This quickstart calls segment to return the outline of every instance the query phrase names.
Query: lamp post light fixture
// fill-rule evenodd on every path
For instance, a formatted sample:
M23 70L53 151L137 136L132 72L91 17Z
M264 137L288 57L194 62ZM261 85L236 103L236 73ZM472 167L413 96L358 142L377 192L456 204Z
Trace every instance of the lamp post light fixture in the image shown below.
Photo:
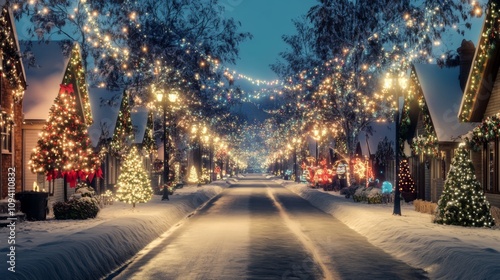
M167 185L169 182L169 175L170 171L169 166L169 157L170 159L169 150L170 146L169 145L169 135L167 127L167 100L164 96L164 92L161 90L156 92L156 96L158 101L162 106L163 114L163 119L162 123L163 133L162 137L163 139L163 186ZM178 98L177 93L173 92L168 95L168 100L172 103L176 103Z
M396 101L396 110L394 115L395 131L395 187L394 204L393 215L401 216L401 209L399 183L399 165L400 167L399 159L401 150L399 143L400 124L399 115L400 115L399 108L399 101L402 91L403 93L407 86L407 80L404 76L400 76L396 78L394 78L389 75L387 75L384 82L384 88L388 90L392 90L394 94ZM395 80L397 80L397 85L393 85Z
M313 139L316 141L315 146L315 150L316 154L315 156L316 166L320 165L319 164L318 159L319 161L319 144L318 144L322 137L324 137L327 133L326 129L318 130L320 129L316 128L313 131Z

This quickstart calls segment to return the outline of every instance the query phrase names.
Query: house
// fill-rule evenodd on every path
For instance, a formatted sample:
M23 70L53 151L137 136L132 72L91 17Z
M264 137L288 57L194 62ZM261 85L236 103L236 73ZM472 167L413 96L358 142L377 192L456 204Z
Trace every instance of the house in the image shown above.
M498 15L497 5L490 1L494 5L489 5L481 31L480 39L474 54L472 66L467 76L467 80L458 115L460 121L467 123L474 122L480 122L470 133L467 139L472 149L471 158L475 167L476 176L483 187L486 196L491 205L500 207L500 132L500 79L498 78L500 65L500 47L499 42L500 34L497 27Z
M78 44L73 44L70 48L71 56L64 56L59 42L54 41L46 44L38 43L32 43L32 47L27 49L28 56L23 61L26 73L26 78L28 85L25 95L23 106L24 120L22 127L23 151L23 171L24 175L23 184L23 190L32 190L36 184L40 190L49 191L49 200L54 201L66 200L74 192L74 188L65 183L63 178L54 179L46 174L39 173L35 174L31 171L30 162L32 153L37 144L40 133L47 122L50 110L61 89L61 85L71 85L74 91L76 103L75 108L80 119L87 125L92 124L92 119L84 69Z
M378 179L380 181L387 181L394 182L395 167L394 162L394 154L395 148L394 144L395 134L395 130L394 123L377 122L370 124L370 132L361 132L358 137L359 142L358 144L359 150L358 154L369 159L374 179ZM390 158L388 154L393 154Z
M25 74L24 69L20 55L20 49L13 16L5 1L0 1L0 6L1 10L0 17L0 42L2 42L0 50L0 128L1 138L0 143L1 147L0 158L0 199L5 198L10 190L17 192L21 191L23 186L22 181L23 176L22 159L22 117L24 92L26 88ZM16 178L12 182L10 178Z
M476 124L459 122L457 116L463 93L460 83L460 72L468 65L465 60L462 67L444 67L434 64L412 64L410 82L405 101L401 123L401 129L406 140L406 145L411 144L411 156L409 160L410 169L416 185L416 198L428 201L437 202L443 190L444 184L455 150L460 142L463 142L462 136L472 129Z
M101 169L103 173L102 178L96 177L92 184L98 193L103 193L108 189L112 190L117 181L122 153L126 150L126 146L132 144L133 131L128 100L128 96L124 90L110 90L103 88L89 87L89 97L92 111L93 123L88 127L89 136L96 153L99 153L101 160Z
M133 144L138 146L139 150L143 157L144 168L149 173L153 189L161 185L161 175L155 172L153 164L158 157L158 153L153 135L153 114L147 107L141 106L136 106L131 109L131 116L134 134Z

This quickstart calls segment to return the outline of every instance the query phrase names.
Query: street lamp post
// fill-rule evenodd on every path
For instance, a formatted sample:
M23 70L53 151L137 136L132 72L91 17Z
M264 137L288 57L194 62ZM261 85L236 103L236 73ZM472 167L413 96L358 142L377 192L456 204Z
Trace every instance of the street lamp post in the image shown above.
M299 141L297 138L293 138L292 140L294 152L293 157L294 164L294 168L295 182L300 182L299 174L298 173L297 156L297 145Z
M400 127L399 114L400 116L399 107L399 100L401 93L406 89L407 81L405 77L399 77L398 80L399 91L393 84L393 79L387 75L384 86L387 89L393 89L394 94L396 101L396 110L394 115L395 131L395 191L394 204L393 215L401 216L400 190L399 189L399 168L400 164L399 160L400 154L399 135Z
M169 151L170 148L169 143L169 135L167 127L167 101L164 97L163 91L159 91L156 93L158 102L161 103L163 112L163 119L162 123L163 133L163 172L163 180L164 188L169 182L169 172L170 174L169 165L169 160L170 156ZM174 92L168 95L168 100L173 103L177 101L177 96Z

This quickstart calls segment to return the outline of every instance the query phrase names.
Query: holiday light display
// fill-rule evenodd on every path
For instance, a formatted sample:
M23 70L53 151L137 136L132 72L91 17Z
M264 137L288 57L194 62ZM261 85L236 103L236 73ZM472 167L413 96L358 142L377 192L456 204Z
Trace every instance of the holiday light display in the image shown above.
M400 161L400 166L398 174L399 178L398 183L399 190L402 196L406 202L409 202L415 200L416 196L415 187L415 183L411 175L408 160L406 159L402 159L401 163Z
M46 174L48 181L58 178L65 177L72 188L75 187L78 179L84 179L90 176L101 175L99 168L100 164L98 156L93 152L86 125L81 115L77 113L77 103L76 94L73 88L73 84L61 84L60 90L50 110L49 117L46 124L43 128L36 146L31 156L30 165L32 172ZM67 72L65 76L66 80L70 80L71 74Z
M193 183L195 184L199 183L198 174L195 166L193 164L190 169L189 176L187 179L187 180L189 183Z
M488 117L480 124L473 129L472 132L465 136L465 140L471 149L475 151L480 151L483 144L498 138L500 137L500 113L495 114L495 115Z
M143 166L142 158L139 154L137 147L133 146L130 151L125 157L125 159L120 169L120 174L117 183L116 199L120 201L128 203L135 207L136 203L145 203L152 199L153 191L151 186L151 182L149 177Z
M8 7L3 5L0 15L0 63L1 75L6 78L12 88L13 96L15 102L19 102L22 100L24 93L24 88L25 84L23 78L22 67L20 63L20 55L17 46L16 38L14 37L15 29L11 25Z
M425 133L424 135L419 135L413 139L411 147L413 153L417 155L424 154L433 156L437 157L439 154L439 146L437 137L435 129L433 125L429 110L426 103L422 93L420 96L418 101L422 116L423 116L423 121Z
M114 133L109 148L110 154L117 157L121 157L122 155L126 154L132 142L134 134L131 118L128 93L124 92L122 100L120 107Z
M478 44L477 51L472 65L467 87L464 91L464 96L462 101L462 105L459 117L461 121L468 121L471 117L473 105L476 100L476 95L480 88L485 68L488 60L490 59L492 52L496 52L498 47L498 41L500 37L499 27L500 7L497 0L490 0L487 5L486 16L480 40Z
M481 185L476 178L473 164L469 157L469 152L463 143L457 149L449 172L445 183L443 192L438 202L438 207L434 222L441 224L466 226L477 227L489 227L494 226L495 222L491 215L490 206L483 192Z

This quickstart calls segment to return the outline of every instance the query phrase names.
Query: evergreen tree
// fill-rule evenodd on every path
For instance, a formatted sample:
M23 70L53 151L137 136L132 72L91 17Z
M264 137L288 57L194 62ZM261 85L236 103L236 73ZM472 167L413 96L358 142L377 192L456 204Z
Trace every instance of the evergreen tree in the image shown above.
M75 180L70 180L70 183L75 182L76 186L76 176L81 177L77 173L82 172L87 175L98 168L99 164L99 160L93 152L89 137L87 131L87 126L76 112L76 108L75 94L71 84L68 86L61 85L61 89L50 110L49 117L47 123L43 128L41 134L34 151L31 155L31 159L30 163L32 172L41 173L46 173L48 181L71 174Z
M194 165L192 165L190 169L189 176L187 180L190 183L198 183L199 181L197 171Z
M452 165L445 183L443 192L438 202L438 210L436 214L435 222L441 224L481 227L490 227L494 225L494 220L491 215L489 202L487 201L480 184L476 178L473 165L469 157L469 152L464 146L460 146L457 150L453 160Z
M413 201L415 198L415 184L410 172L408 161L407 159L403 159L400 163L400 167L398 173L399 179L398 183L400 192L402 195L405 201L408 202Z
M136 203L144 203L151 200L153 192L148 174L144 169L142 161L137 149L134 145L126 156L122 166L120 170L120 174L117 183L118 189L115 197L120 201L132 204L134 208Z

